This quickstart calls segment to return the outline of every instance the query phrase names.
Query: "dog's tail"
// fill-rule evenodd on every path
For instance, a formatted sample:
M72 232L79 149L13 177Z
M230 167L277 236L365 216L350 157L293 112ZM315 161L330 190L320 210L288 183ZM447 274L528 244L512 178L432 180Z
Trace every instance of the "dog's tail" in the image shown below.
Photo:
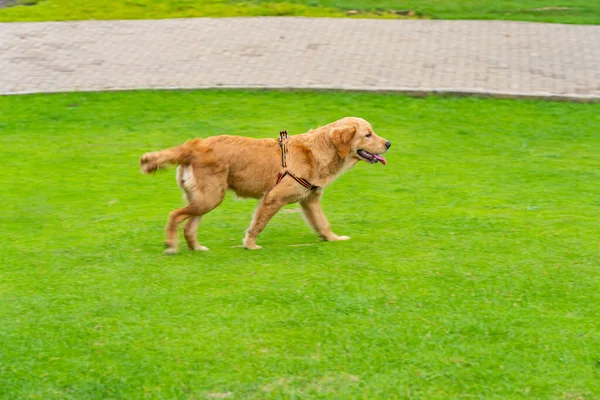
M173 165L190 164L193 154L193 145L200 141L200 139L196 139L182 145L170 148L164 150L146 153L140 158L141 173L150 174L167 165Z

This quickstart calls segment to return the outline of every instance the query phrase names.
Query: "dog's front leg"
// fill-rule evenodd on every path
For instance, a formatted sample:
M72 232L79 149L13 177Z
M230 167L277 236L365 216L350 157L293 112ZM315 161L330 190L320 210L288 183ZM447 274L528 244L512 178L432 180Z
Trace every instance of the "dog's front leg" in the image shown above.
M251 250L261 249L261 246L256 245L256 238L265 227L269 221L287 202L283 199L272 192L268 192L262 197L250 226L247 232L243 242L244 247Z
M339 236L332 232L332 231L321 206L320 201L322 193L319 191L315 191L306 199L300 202L304 215L307 221L323 240L330 241L349 240L350 236Z

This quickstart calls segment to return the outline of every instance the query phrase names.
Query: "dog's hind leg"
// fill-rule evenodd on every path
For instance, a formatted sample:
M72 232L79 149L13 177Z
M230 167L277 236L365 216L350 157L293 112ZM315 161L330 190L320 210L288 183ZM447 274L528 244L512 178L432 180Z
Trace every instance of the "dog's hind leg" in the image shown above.
M189 218L184 227L184 236L188 246L192 250L197 250L206 251L210 249L199 244L196 237L198 225L201 219L201 217L220 205L224 198L224 191L220 193L203 193L196 196L194 201L187 206L170 213L166 231L166 254L175 254L177 251L177 226L183 221ZM198 198L203 200L197 200Z
M184 219L189 218L184 227L184 237L189 248L193 250L208 251L208 248L199 244L197 240L197 229L202 216L220 205L224 198L226 185L226 176L222 171L215 173L212 169L195 168L189 165L178 166L177 173L177 180L178 184L183 191L189 204L186 208L189 216L184 218L177 222L175 215L173 222L174 226L168 225L167 232L167 253L172 254L176 252L176 232L177 226L175 223L179 223Z
M208 248L199 244L197 240L197 230L199 222L200 222L201 216L196 216L189 218L184 227L184 236L188 246L190 250L201 251L208 251Z
M172 211L169 215L166 230L166 239L165 243L167 248L165 251L166 254L175 254L177 251L177 228L180 223L184 220L197 215L197 212L192 204L190 204L185 207Z

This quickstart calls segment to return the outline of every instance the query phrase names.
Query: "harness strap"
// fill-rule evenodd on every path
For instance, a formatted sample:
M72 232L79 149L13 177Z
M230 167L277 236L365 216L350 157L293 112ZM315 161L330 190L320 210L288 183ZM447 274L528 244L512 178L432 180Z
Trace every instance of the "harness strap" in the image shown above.
M313 190L319 187L314 185L313 185L309 182L303 178L299 177L288 171L283 172L285 173L280 173L277 180L276 184L279 184L282 179L287 175L289 175L290 176L300 184L306 188L310 190Z
M305 179L297 176L288 170L287 169L284 173L280 173L276 181L276 185L280 183L283 178L287 175L291 176L297 182L309 190L313 190L319 187L314 185ZM286 157L288 149L287 141L288 135L287 131L280 131L280 135L279 142L281 151L282 167L286 168L287 164Z
M286 159L287 151L287 142L288 134L286 130L280 132L280 137L279 139L281 152L282 162L282 167L287 167Z

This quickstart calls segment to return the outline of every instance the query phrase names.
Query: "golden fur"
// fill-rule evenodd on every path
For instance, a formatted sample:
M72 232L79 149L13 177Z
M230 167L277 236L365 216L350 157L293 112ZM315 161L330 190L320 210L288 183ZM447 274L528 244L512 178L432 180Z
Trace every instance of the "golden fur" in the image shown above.
M184 234L188 247L193 250L209 250L197 242L196 231L201 217L221 204L228 188L239 196L261 199L243 242L245 248L258 249L256 238L270 220L285 204L299 202L307 221L325 241L346 240L350 237L336 235L331 230L319 202L324 189L338 176L365 158L358 154L358 149L377 155L386 152L390 145L388 141L376 135L368 122L360 118L347 117L303 134L290 136L288 140L287 170L319 187L313 190L307 189L290 177L285 177L279 184L275 185L278 175L286 170L281 164L281 155L278 139L261 139L224 135L191 140L179 146L160 151L143 154L140 161L142 172L150 173L167 164L178 164L177 180L187 199L188 205L170 213L166 230L167 253L177 252L176 231L178 224L187 219L184 229Z

